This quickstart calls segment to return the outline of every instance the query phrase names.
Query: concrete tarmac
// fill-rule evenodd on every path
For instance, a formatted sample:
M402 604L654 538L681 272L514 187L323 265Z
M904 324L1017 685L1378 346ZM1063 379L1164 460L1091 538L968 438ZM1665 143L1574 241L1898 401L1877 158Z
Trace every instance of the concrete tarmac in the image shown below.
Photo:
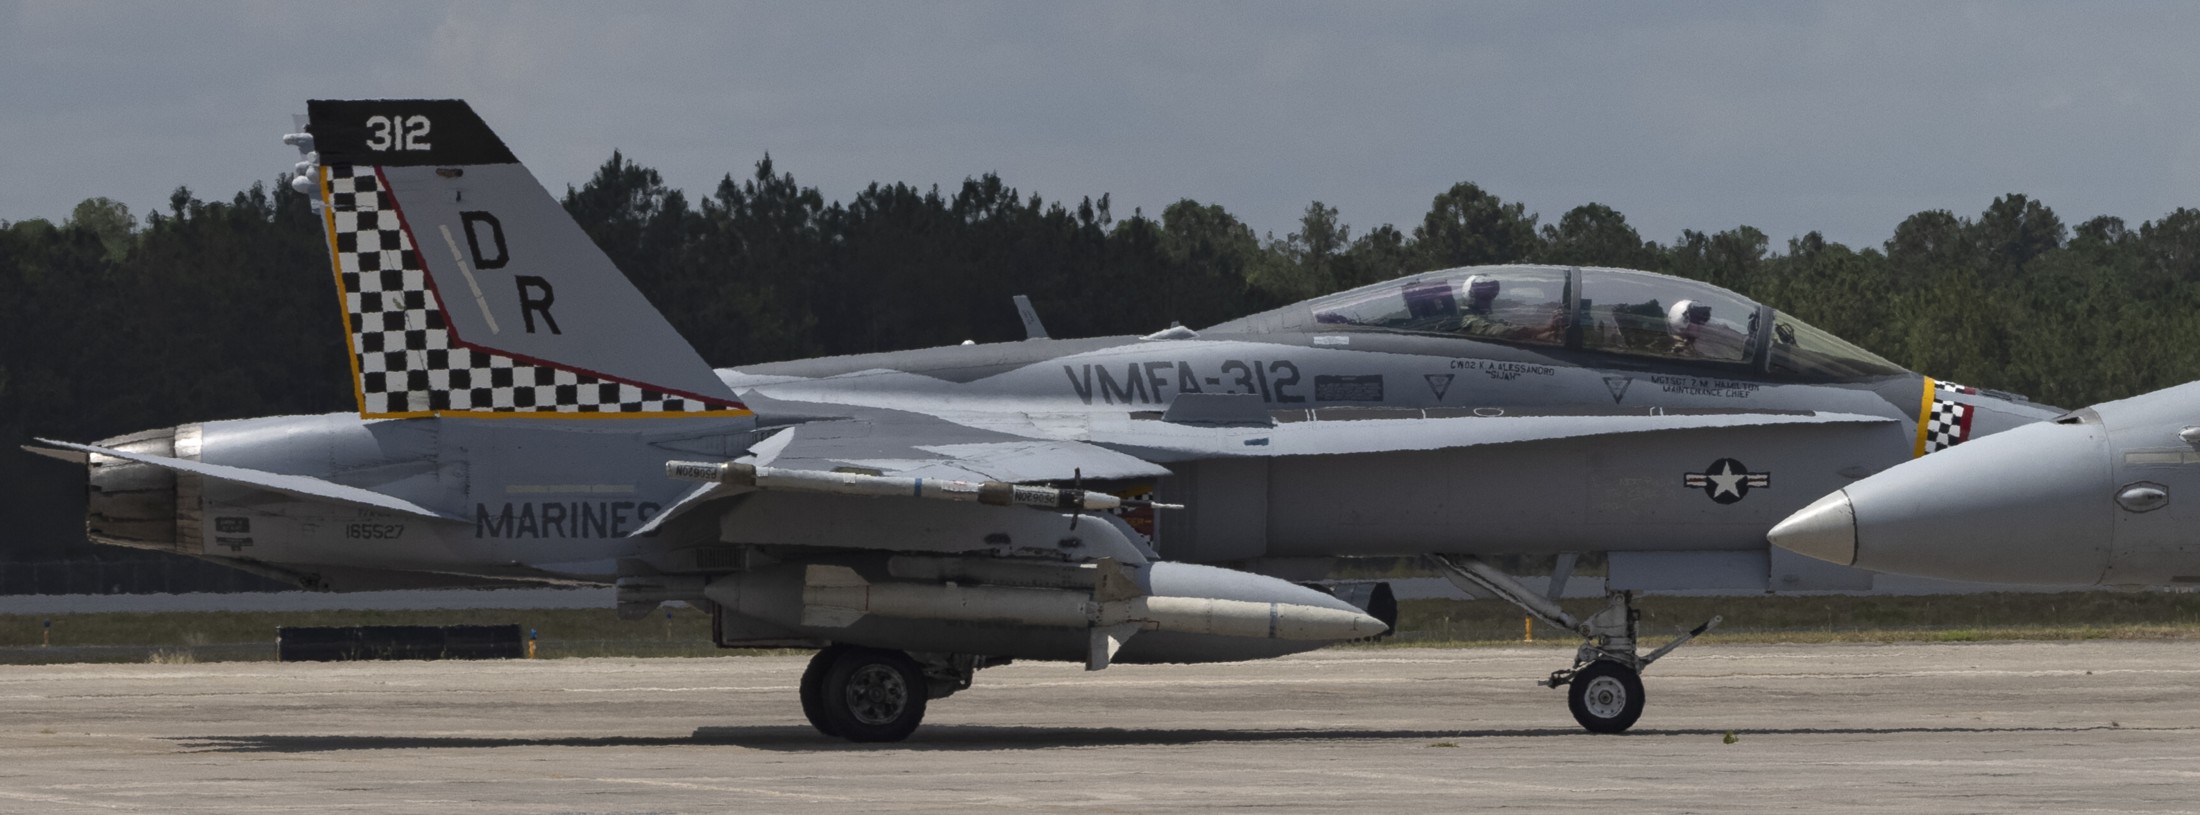
M0 666L0 812L374 812L549 813L1101 811L1441 812L1506 809L1588 812L2194 812L2200 802L2200 641L1688 647L1648 673L1649 710L1632 734L1596 737L1577 730L1559 693L1531 683L1569 658L1570 647L1339 650L1267 662L1212 666L1118 666L1090 676L1072 664L1013 665L982 672L974 689L934 703L925 726L906 744L857 746L819 736L803 723L794 695L803 657L423 663Z

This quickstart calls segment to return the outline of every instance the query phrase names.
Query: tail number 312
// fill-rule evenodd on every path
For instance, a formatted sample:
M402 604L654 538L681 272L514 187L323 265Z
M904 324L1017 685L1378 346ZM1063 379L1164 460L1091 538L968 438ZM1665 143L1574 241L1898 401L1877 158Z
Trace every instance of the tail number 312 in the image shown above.
M430 122L427 117L418 115L393 117L377 115L367 119L366 126L371 130L371 137L364 143L369 149L377 151L399 150L406 151L423 151L432 149L429 140Z

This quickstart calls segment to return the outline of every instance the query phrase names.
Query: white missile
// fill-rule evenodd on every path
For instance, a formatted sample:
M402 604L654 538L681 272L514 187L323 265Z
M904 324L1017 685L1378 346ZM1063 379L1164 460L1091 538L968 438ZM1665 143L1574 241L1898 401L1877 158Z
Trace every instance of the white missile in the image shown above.
M1236 637L1331 642L1373 637L1387 631L1387 626L1366 613L1286 602L1263 602L1217 598L1144 595L1107 599L1107 592L995 586L905 582L870 582L845 565L809 565L802 594L804 626L844 627L867 615L917 619L1007 623L1048 627L1113 629L1124 632L1163 631Z
M972 502L1001 506L1023 506L1070 511L1105 511L1127 506L1151 506L1157 508L1182 508L1176 505L1125 499L1103 492L991 481L978 482L879 475L867 473L780 468L736 462L667 461L666 470L669 478L769 490L782 490L882 497L905 497Z
M1087 670L1107 668L1124 644L1146 630L1169 633L1140 651L1141 661L1227 661L1313 649L1329 643L1369 638L1389 630L1382 621L1324 593L1274 578L1209 566L1157 562L1134 568L1106 558L1081 563L895 555L862 563L780 564L710 578L700 594L724 613L776 627L788 635L839 641L843 630L870 637L915 626L934 633L934 650L975 652L1002 630L1059 647L1082 639ZM637 580L633 587L638 593L655 588Z

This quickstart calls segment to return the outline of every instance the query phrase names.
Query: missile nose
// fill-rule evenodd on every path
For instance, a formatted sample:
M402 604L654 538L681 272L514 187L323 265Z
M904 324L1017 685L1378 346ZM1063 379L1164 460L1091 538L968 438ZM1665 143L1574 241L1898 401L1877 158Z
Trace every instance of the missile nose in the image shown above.
M1770 543L1795 553L1843 566L1854 565L1857 552L1855 510L1845 491L1837 491L1821 498L1775 525L1767 535Z
M1390 632L1390 626L1372 615L1363 612L1355 615L1349 630L1351 640L1370 639Z
M1315 642L1345 642L1377 637L1389 631L1389 626L1374 616L1358 610L1347 611L1310 606L1276 604L1271 607L1271 638Z

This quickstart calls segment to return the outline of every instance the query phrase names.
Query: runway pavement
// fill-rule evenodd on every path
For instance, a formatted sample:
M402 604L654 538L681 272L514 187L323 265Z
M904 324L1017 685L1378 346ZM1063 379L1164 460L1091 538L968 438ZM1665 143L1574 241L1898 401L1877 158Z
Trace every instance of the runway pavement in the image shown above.
M2200 641L1849 646L1687 647L1651 669L1648 711L1633 734L1600 738L1577 730L1558 693L1531 684L1570 656L1570 648L1341 650L1261 663L1215 666L1119 666L1091 675L1072 665L1016 665L984 671L973 690L934 703L926 726L904 745L858 746L820 737L803 724L793 694L803 658L599 659L531 662L0 666L0 812L400 812L527 813L1100 811L1438 812L1505 809L1587 812L2185 812L2200 810Z

